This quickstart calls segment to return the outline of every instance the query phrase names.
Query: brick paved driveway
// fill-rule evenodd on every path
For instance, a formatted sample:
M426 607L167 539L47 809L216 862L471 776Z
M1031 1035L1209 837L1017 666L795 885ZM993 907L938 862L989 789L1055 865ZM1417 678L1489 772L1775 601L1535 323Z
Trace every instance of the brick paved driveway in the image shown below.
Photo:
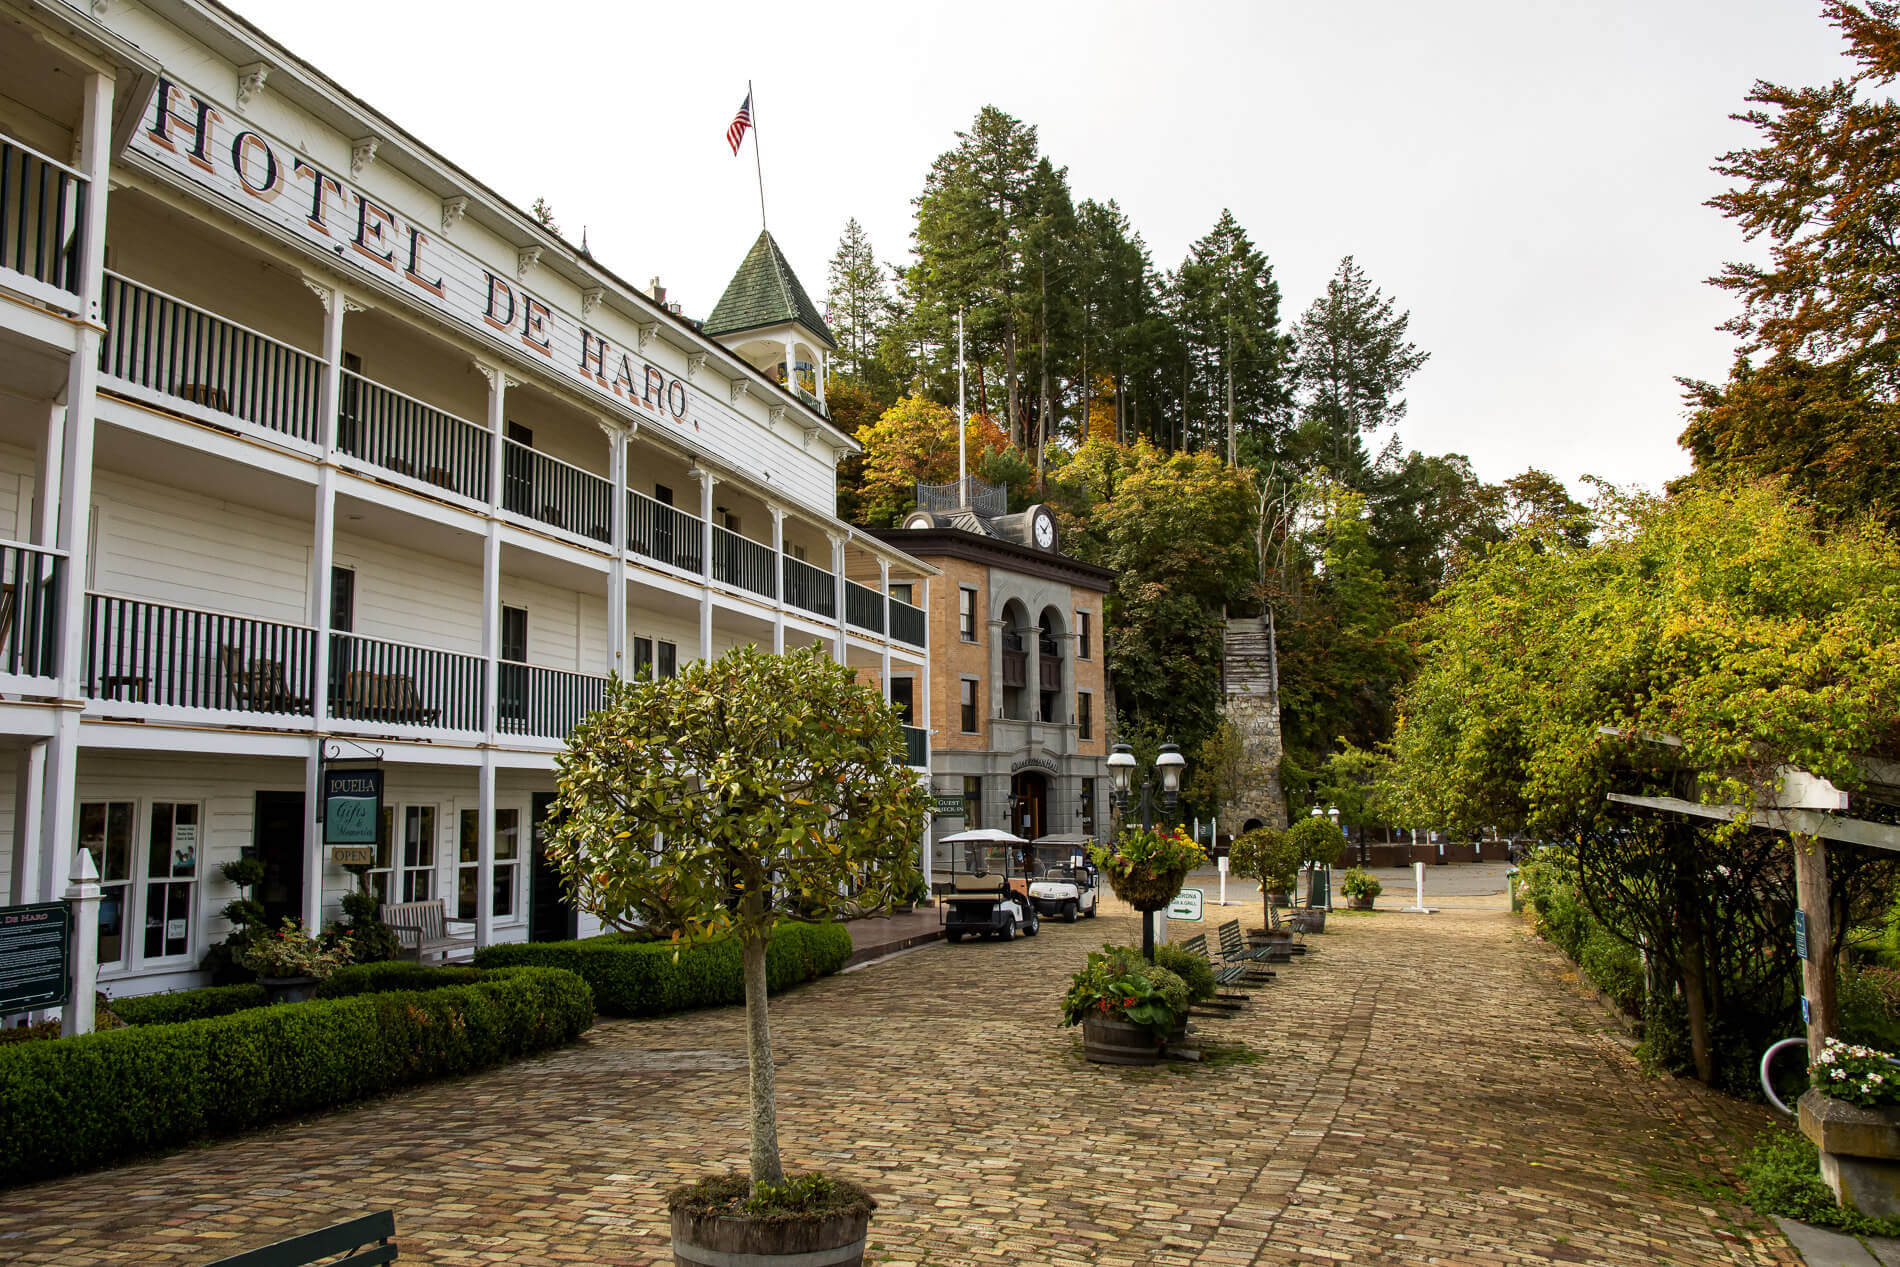
M1469 899L1437 916L1338 916L1311 956L1284 969L1245 1018L1202 1023L1263 1053L1258 1063L1121 1071L1088 1066L1054 1018L1067 974L1089 944L1136 937L1134 920L1109 916L1012 944L938 945L810 986L775 1003L783 1139L788 1165L838 1168L866 1182L883 1202L871 1230L876 1263L896 1264L1597 1263L1798 1263L1773 1230L1697 1185L1732 1166L1736 1147L1765 1117L1677 1082L1645 1079L1547 947L1531 942L1494 900ZM603 1022L580 1045L531 1062L271 1131L117 1169L0 1193L0 1261L197 1263L369 1209L394 1206L405 1262L667 1263L661 1192L707 1166L743 1165L743 1014L736 1009L651 1022Z

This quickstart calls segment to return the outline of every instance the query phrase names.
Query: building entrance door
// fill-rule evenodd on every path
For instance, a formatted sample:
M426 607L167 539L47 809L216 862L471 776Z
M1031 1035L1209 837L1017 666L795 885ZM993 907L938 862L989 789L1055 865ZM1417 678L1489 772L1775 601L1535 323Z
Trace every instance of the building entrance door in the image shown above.
M574 911L567 901L558 869L549 862L546 852L547 836L546 814L554 799L553 793L537 792L531 798L532 831L529 918L529 941L558 941L572 938L576 932Z
M253 894L265 910L269 927L276 928L284 918L303 919L304 873L305 800L303 792L258 791L255 796L253 843L255 855L264 866L264 876Z
M1048 780L1046 775L1035 771L1024 771L1012 776L1011 795L1012 817L1011 829L1026 840L1034 840L1048 833Z

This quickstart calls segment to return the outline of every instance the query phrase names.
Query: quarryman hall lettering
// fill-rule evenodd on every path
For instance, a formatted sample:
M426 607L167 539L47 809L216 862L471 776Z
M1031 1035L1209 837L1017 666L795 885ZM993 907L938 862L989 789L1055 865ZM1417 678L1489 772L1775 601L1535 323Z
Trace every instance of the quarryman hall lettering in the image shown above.
M699 426L689 416L690 394L686 382L625 350L535 295L522 284L496 274L466 252L440 241L295 150L169 79L161 78L130 149L371 275L401 284L411 294L493 342L539 354L594 392L673 424Z

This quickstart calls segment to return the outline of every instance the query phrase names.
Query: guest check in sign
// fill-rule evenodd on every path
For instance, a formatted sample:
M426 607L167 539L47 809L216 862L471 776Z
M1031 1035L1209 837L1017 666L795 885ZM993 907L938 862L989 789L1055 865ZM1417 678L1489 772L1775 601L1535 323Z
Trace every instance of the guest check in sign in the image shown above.
M69 996L68 962L71 926L70 911L64 902L0 907L0 1014L63 1005Z
M379 768L337 769L324 770L324 841L331 849L332 861L340 865L373 865L379 833L384 787L384 771Z

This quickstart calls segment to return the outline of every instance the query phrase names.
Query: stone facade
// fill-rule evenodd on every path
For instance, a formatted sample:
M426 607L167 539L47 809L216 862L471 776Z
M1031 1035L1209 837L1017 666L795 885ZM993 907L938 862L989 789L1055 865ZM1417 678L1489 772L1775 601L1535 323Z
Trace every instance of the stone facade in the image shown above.
M1279 771L1283 750L1278 693L1277 650L1270 618L1230 618L1225 629L1223 671L1225 717L1237 730L1248 765L1253 774L1244 790L1220 812L1220 821L1241 830L1258 825L1287 827L1286 806Z

